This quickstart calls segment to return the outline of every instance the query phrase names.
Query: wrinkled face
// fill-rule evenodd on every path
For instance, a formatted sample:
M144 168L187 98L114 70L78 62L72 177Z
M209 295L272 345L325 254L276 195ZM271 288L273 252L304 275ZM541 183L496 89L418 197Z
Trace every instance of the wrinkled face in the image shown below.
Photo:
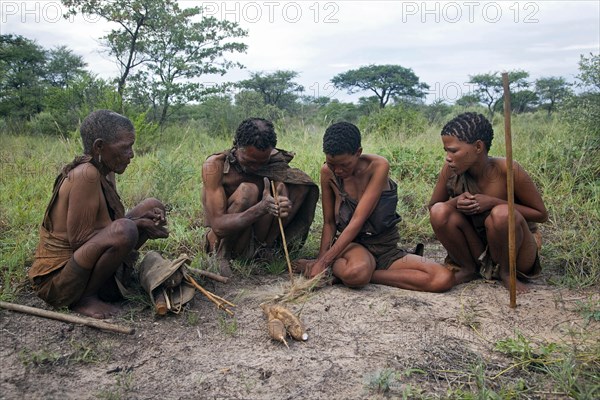
M133 148L132 147L135 141L135 133L132 131L124 131L118 135L115 141L111 143L104 142L100 153L102 157L102 164L111 171L121 175L125 170L134 156Z
M338 177L342 179L349 177L353 174L359 159L361 153L361 149L354 154L328 155L326 153L326 163L329 169Z
M255 172L268 163L270 159L271 153L274 148L268 148L264 150L261 150L253 146L246 146L237 149L236 153L236 158L242 168L246 172Z
M445 160L450 168L457 174L461 174L468 170L475 162L478 157L478 142L471 144L464 142L453 136L444 135L442 139L446 153Z

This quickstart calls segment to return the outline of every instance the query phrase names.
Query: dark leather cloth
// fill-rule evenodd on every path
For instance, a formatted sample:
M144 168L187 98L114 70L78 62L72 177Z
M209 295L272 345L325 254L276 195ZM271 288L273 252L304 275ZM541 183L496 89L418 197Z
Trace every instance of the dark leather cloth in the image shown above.
M308 235L310 227L314 218L315 211L319 196L319 188L307 174L299 169L288 166L295 154L278 148L271 156L268 163L255 172L246 171L239 163L235 155L237 149L235 148L219 153L212 154L215 155L225 154L225 160L223 170L223 174L228 174L232 168L241 175L264 177L277 182L283 182L287 185L301 185L309 187L309 191L293 220L288 223L285 229L286 239L288 244L293 249L298 249L302 247Z
M87 285L91 270L87 271L77 265L73 258L74 250L68 240L53 235L53 228L50 213L55 204L61 186L72 169L84 163L90 163L95 166L90 155L77 156L73 162L64 167L55 180L52 195L39 230L40 239L35 254L34 262L28 272L28 276L34 289L40 297L52 305L59 307L67 305L77 300ZM125 216L124 207L113 183L108 180L106 176L101 176L101 185L111 219L116 220ZM123 293L125 285L130 281L129 276L135 260L135 250L115 273L114 291L116 296L119 292ZM65 268L68 264L71 268Z
M376 259L376 269L387 269L395 261L407 255L408 251L398 247L400 237L396 224L401 221L400 215L396 212L396 208L398 200L397 185L393 180L389 179L390 189L383 191L376 207L363 226L353 242L360 244L366 248ZM348 225L356 209L358 202L347 194L344 189L342 180L336 177L333 182L338 191L341 201L336 217L336 225L338 232L342 232Z

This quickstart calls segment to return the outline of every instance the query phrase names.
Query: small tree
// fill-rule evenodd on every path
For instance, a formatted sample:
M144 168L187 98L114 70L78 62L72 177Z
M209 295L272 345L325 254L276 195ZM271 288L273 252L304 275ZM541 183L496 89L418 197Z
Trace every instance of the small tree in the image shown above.
M290 110L296 102L298 98L298 93L303 91L305 87L293 81L299 74L294 71L279 70L272 73L258 72L250 72L250 79L239 81L236 85L240 88L257 92L263 97L264 104L275 106L283 110Z
M572 93L570 87L571 85L562 77L547 77L538 79L535 82L535 87L540 103L541 107L547 110L549 117L554 110L555 111L558 105Z
M465 94L458 99L455 104L462 107L469 108L479 105L479 104L481 100L479 95L475 94Z
M224 20L220 21L213 17L202 17L198 23L193 19L201 13L201 9L197 7L181 9L174 3L170 12L161 15L162 30L153 30L147 33L143 50L144 56L147 61L143 69L149 72L150 81L146 80L153 97L157 101L160 112L158 119L159 124L164 124L172 106L180 106L192 100L200 100L204 95L218 93L220 88L213 86L205 86L191 80L207 74L216 74L223 75L232 67L242 67L241 64L229 61L223 58L224 53L243 52L248 48L245 44L233 41L231 39L247 36L247 32L240 28L235 23Z
M487 106L490 118L494 116L494 112L498 110L498 105L502 98L503 94L503 84L501 76L498 72L480 74L469 76L469 83L478 85L474 93L479 96L480 102ZM509 79L509 84L511 92L521 90L530 86L526 79L530 76L528 72L521 70L508 71Z
M535 106L539 99L537 94L530 90L525 89L511 93L511 112L518 114L526 112L530 112L534 110ZM504 110L503 103L499 110Z
M331 81L337 89L346 89L349 94L355 93L361 91L372 91L378 99L380 108L384 108L390 99L404 99L410 101L424 98L426 94L425 90L429 89L428 85L419 81L419 79L410 68L406 68L399 65L370 65L336 75Z

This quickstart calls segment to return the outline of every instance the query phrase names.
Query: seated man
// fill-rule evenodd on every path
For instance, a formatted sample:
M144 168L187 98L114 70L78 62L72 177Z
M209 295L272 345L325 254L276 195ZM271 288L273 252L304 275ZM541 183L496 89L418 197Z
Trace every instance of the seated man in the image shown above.
M331 267L332 274L349 287L361 287L370 282L412 290L438 292L449 290L455 284L452 272L435 262L397 247L400 239L397 224L401 219L396 210L398 199L396 183L389 178L389 162L381 156L362 153L360 132L355 125L345 122L340 122L327 128L323 141L323 150L327 160L321 169L321 180L323 219L323 226L320 250L316 261L297 260L294 265L311 278Z
M126 215L115 186L113 173L122 174L134 156L132 148L135 138L134 127L128 118L108 110L97 110L86 117L79 128L85 153L63 168L62 173L56 178L52 196L40 228L40 241L35 254L35 260L28 273L34 289L43 300L56 307L70 306L76 312L96 318L106 318L118 312L119 307L105 302L119 299L135 261L136 251L147 239L168 237L164 207L157 199L145 199Z
M441 171L429 204L431 224L438 239L448 251L449 259L461 268L456 274L457 283L467 282L477 277L481 273L486 279L499 278L508 289L509 282L508 225L507 186L507 171L505 158L489 157L488 152L492 143L493 131L491 124L483 115L474 113L463 113L447 123L441 133L447 160ZM534 234L537 230L535 222L545 222L548 216L540 194L529 176L518 163L514 162L514 178L516 257L517 274L521 277L533 277L541 271L538 255L538 241ZM524 284L517 282L517 291L522 292L528 290Z
M281 246L278 218L281 218L287 243L292 249L299 249L303 245L314 217L315 208L318 200L318 188L306 173L288 166L294 154L275 148L277 140L272 122L259 118L253 118L243 121L237 129L232 149L209 156L202 167L202 178L203 182L202 201L205 218L205 225L209 227L206 236L205 252L216 254L223 276L231 276L229 261L238 257L251 259L271 251ZM276 184L276 194L271 193L271 179Z

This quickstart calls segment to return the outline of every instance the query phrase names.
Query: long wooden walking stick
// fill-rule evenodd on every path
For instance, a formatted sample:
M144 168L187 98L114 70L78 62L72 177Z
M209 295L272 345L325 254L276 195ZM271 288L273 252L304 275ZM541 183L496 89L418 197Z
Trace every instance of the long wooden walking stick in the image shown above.
M504 114L505 136L506 157L507 177L508 224L508 239L509 261L509 281L510 303L510 308L516 308L516 246L515 227L514 204L514 178L512 148L511 119L511 110L509 80L508 73L502 73L503 86L504 90Z
M120 326L96 319L85 317L83 317L46 310L17 304L0 301L0 308L4 308L9 310L46 318L87 326L107 331L119 333L130 334L134 333L134 328Z
M284 250L289 273L290 277L290 280L293 286L293 281L294 281L292 268L287 246L283 225L282 221L280 216L278 216L278 221ZM274 198L277 205L279 206L278 196L277 195L275 186L273 181L271 181L271 186Z

